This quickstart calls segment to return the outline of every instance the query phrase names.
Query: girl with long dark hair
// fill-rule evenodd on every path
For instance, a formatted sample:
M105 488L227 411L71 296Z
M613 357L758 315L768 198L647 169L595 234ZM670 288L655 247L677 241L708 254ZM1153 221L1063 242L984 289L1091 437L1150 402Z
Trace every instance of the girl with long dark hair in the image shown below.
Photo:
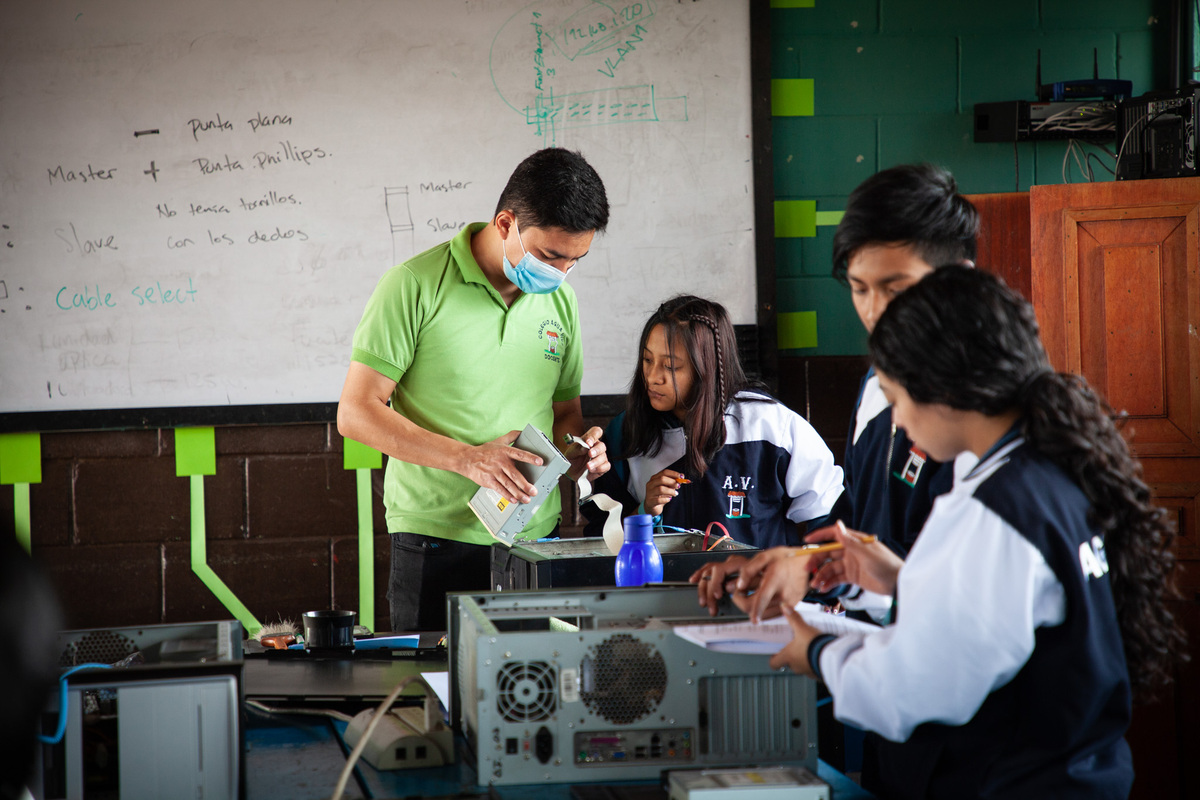
M639 366L635 369L624 412L612 422L605 436L614 468L594 485L594 492L607 494L623 504L623 514L646 513L661 517L662 525L686 529L702 529L719 520L735 540L761 547L799 543L801 533L796 524L826 516L842 489L842 475L825 443L804 419L769 396L747 378L738 357L736 339L730 318L722 304L683 294L664 302L645 324L639 343ZM586 533L597 535L601 522L584 506L593 519Z
M827 532L846 548L821 566L764 553L743 569L735 599L757 617L777 603L793 625L794 639L771 663L824 679L834 700L836 717L882 735L876 774L864 774L864 784L885 797L1126 797L1134 774L1124 733L1129 723L1133 693L1148 693L1169 680L1171 657L1182 651L1183 637L1170 612L1173 532L1163 510L1156 507L1109 409L1079 376L1056 373L1049 365L1031 306L987 272L944 266L893 300L870 336L871 356L898 426L933 457L946 462L967 451L980 458L937 503L905 562L878 544L865 544L855 532ZM813 589L844 582L896 597L895 621L877 632L836 637L819 634L796 616L790 602L810 584L803 577L814 566Z

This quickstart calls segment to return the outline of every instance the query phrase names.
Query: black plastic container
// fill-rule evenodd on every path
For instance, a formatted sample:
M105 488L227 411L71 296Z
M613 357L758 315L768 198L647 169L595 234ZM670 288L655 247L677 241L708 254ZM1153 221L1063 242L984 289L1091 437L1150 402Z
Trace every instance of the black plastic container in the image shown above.
M357 612L346 610L321 610L305 612L303 618L305 645L306 650L354 649L353 630Z

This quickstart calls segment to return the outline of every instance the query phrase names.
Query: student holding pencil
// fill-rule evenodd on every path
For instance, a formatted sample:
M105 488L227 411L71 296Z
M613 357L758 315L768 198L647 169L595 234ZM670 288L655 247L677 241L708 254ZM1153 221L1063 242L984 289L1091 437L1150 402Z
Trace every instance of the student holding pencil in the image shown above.
M720 303L684 294L664 302L648 320L639 341L639 366L635 369L624 411L613 420L604 436L614 468L592 487L622 503L624 515L644 512L658 517L662 525L688 529L703 529L718 520L733 539L762 548L801 542L799 524L826 517L842 489L842 473L827 446L807 421L753 385L746 376L738 358L734 330L727 311ZM604 520L587 504L583 511L592 519L584 535L599 535Z
M870 353L896 423L924 450L942 462L969 451L980 459L935 505L906 561L878 543L865 544L855 532L829 528L815 538L836 539L844 548L822 555L810 584L816 589L847 581L897 598L896 620L876 633L836 637L818 634L791 609L791 597L808 589L808 580L781 593L771 573L786 561L762 557L742 567L733 599L757 618L779 610L788 616L795 638L770 662L825 681L839 719L882 734L878 775L864 775L864 786L884 797L1127 797L1134 772L1123 734L1129 724L1132 692L1148 693L1169 680L1172 654L1182 652L1183 638L1167 606L1171 585L1173 533L1164 511L1151 503L1139 469L1104 404L1080 377L1053 372L1047 361L1031 306L992 275L963 267L947 267L932 273L890 303L870 337Z

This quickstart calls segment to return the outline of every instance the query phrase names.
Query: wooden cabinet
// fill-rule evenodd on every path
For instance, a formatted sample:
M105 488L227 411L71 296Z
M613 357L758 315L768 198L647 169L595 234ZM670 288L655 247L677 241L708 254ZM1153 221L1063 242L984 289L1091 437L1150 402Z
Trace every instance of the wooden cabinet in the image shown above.
M1200 797L1200 776L1190 757L1200 748L1200 667L1196 662L1200 649L1200 422L1200 178L1035 186L1030 192L1032 295L1048 354L1057 369L1081 374L1117 409L1128 413L1127 433L1156 499L1175 517L1179 532L1175 551L1182 567L1177 578L1184 598L1176 610L1188 630L1192 662L1178 667L1176 683L1168 696L1154 704L1136 707L1129 737L1137 771L1133 797Z

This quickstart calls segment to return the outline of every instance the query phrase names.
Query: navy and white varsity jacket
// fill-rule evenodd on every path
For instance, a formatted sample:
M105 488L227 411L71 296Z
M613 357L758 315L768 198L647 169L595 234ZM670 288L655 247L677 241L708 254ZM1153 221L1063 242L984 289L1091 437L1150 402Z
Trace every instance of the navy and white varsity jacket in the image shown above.
M931 460L911 442L902 430L894 429L891 408L881 390L873 369L864 377L851 422L844 459L846 491L835 507L832 517L842 519L850 529L876 535L902 556L908 552L921 529L937 496L950 490L953 483L953 465Z
M1012 431L947 494L938 499L898 578L898 620L878 632L815 642L810 652L833 697L836 718L881 734L878 785L867 787L886 797L1126 798L1134 778L1130 754L1123 737L1131 716L1131 693L1102 540L1088 521L1089 503L1077 485Z
M724 418L728 435L703 476L690 474L685 465L686 437L678 419L671 413L661 414L664 430L663 446L657 456L624 458L620 451L623 413L615 418L604 435L614 467L593 485L593 492L606 494L623 504L623 515L641 512L647 479L666 467L683 473L694 482L679 487L679 494L662 508L663 525L702 530L713 520L721 522L735 540L761 548L800 543L796 524L827 516L842 491L842 473L826 444L805 419L768 396L754 392L740 392L730 404ZM585 505L585 512L591 520L584 535L599 536L604 519Z

